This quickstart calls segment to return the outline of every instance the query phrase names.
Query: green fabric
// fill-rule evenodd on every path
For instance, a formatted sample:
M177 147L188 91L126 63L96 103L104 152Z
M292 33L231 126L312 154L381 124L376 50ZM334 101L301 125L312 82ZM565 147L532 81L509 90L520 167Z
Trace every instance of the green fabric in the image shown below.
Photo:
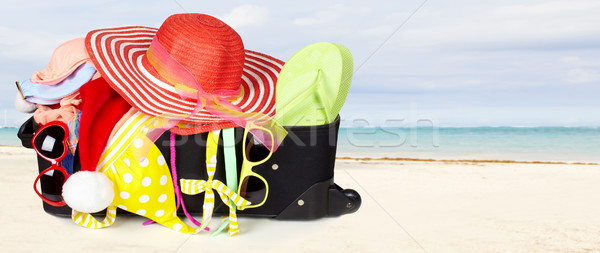
M302 126L327 124L333 122L341 109L346 99L352 78L353 70L353 60L350 51L344 46L332 43L320 42L309 45L296 53L284 64L279 76L276 87L276 111L275 120L282 126Z

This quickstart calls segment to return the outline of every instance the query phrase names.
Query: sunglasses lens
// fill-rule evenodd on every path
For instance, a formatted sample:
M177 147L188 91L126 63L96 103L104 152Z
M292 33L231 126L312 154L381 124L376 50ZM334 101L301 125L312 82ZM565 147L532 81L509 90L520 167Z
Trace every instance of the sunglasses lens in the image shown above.
M253 176L248 176L244 178L244 179L241 185L240 192L240 196L249 201L254 205L262 202L266 197L266 186L264 182L260 178Z
M41 190L42 196L46 198L51 201L58 202L63 201L62 194L62 187L65 181L65 176L60 171L54 170L50 170L43 174L40 178Z
M36 150L43 156L52 159L56 159L62 156L64 152L64 145L63 141L65 137L65 130L60 126L54 125L41 129L36 136L33 143Z
M248 142L246 150L246 157L248 161L253 162L258 162L263 160L267 158L270 153L270 152L267 147L258 141L257 138L252 137ZM265 131L260 129L256 129L257 133L257 134L261 134L265 136L270 136L268 132Z

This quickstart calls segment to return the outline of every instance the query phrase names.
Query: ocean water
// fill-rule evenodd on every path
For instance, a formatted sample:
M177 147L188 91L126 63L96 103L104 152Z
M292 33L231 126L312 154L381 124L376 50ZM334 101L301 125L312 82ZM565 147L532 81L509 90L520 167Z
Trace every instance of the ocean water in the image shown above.
M17 136L18 128L14 127L0 127L0 146L21 146L21 142L18 138Z
M600 162L600 128L588 127L484 127L448 128L418 127L418 128L341 128L338 137L338 156L369 157L367 156L388 157L450 159L477 159L531 161Z
M435 159L474 159L497 160L535 161L592 162L600 162L600 128L587 127L487 127L449 128L420 127L416 128L339 128L337 156L368 157L430 158ZM16 135L18 128L0 128L0 145L20 146L21 142Z

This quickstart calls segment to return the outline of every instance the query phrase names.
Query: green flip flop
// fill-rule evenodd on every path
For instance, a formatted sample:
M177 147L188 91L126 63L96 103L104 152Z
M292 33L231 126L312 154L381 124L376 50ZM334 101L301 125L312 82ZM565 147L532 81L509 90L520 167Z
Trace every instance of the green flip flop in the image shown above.
M320 42L309 45L295 53L284 65L279 75L276 86L276 111L275 118L276 122L283 126L302 126L327 124L334 121L345 102L351 82L353 71L353 59L349 50L341 45L332 43Z

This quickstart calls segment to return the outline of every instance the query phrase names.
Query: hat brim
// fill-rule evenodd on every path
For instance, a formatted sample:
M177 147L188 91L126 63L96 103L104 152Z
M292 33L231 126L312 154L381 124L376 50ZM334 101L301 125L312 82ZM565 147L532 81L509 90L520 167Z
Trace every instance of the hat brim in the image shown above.
M91 63L90 58L85 47L84 38L77 38L65 42L55 49L52 55L52 57L47 67L43 70L34 72L31 78L31 81L37 83L47 85L56 85L72 74L77 68L86 63Z
M98 71L117 92L134 107L146 114L153 116L178 115L188 115L193 112L198 100L194 98L183 98L173 85L160 76L148 61L145 55L157 31L156 28L134 26L95 30L88 33L85 40L87 50ZM278 75L284 63L280 60L264 54L252 51L246 49L246 53L242 77L240 81L243 94L231 102L245 112L254 112L263 114L273 117L275 113L275 87ZM211 125L207 131L231 127L236 125L224 120L203 109L197 113L182 120L182 122L206 125Z
M83 64L78 68L69 76L58 83L54 85L45 85L33 82L28 79L20 83L23 95L25 96L27 100L31 102L30 98L35 98L47 101L54 101L59 100L79 90L81 86L90 81L97 72L95 68L90 64Z

